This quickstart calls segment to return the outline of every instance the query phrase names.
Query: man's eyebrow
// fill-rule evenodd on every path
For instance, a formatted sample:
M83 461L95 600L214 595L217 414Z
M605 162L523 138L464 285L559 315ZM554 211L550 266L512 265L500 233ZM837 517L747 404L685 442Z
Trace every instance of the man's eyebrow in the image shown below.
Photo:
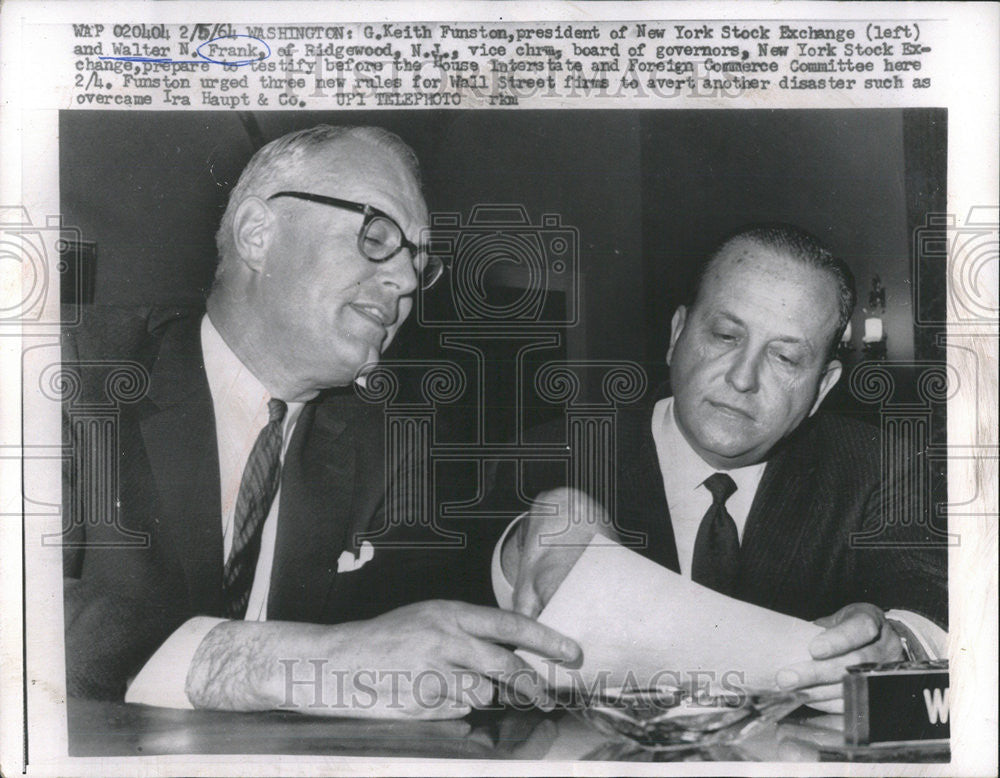
M806 338L790 336L783 336L772 339L774 342L785 343L795 346L799 346L805 349L810 355L816 352L812 341Z
M716 311L710 314L710 317L717 317L724 318L741 327L746 329L746 325L744 321L735 315L725 311Z
M779 342L803 346L811 352L815 351L812 342L807 338L789 335L783 335L771 339L771 342ZM711 316L726 319L737 325L746 329L746 323L736 315L726 311L714 311Z

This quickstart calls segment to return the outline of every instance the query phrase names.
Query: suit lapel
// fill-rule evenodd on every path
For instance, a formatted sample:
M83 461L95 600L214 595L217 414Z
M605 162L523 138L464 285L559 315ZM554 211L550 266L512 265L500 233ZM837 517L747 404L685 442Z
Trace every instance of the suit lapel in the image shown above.
M809 531L808 517L815 514L813 503L816 496L809 491L810 475L816 463L807 453L793 443L776 454L767 464L748 516L741 545L740 583L746 589L744 598L766 605L774 602L775 593L781 590L781 584L800 561L800 549L805 533ZM758 596L751 596L750 590L755 590Z
M352 436L344 434L348 425L344 417L318 401L304 407L286 454L283 470L274 563L268 602L268 618L318 622L337 574L338 558L347 545L348 536L352 529L351 520L356 457Z
M660 468L651 428L652 405L646 405L634 413L620 417L625 423L621 431L624 448L621 453L625 467L620 468L623 480L622 499L618 500L619 520L625 530L644 532L646 547L635 549L652 560L677 572L679 568L677 550ZM627 449L628 445L636 445L634 452Z
M221 606L222 542L218 453L213 405L204 367L200 341L200 316L169 324L151 372L149 398L156 409L140 421L144 445L156 483L168 535L172 540L185 575L192 605L199 612L216 614Z

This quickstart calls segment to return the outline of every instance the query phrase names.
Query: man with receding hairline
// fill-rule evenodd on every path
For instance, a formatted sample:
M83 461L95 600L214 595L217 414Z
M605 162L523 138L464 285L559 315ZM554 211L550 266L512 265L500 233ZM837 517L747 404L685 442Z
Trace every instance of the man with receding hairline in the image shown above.
M387 550L355 545L357 536L384 526L386 472L382 408L363 403L348 390L363 367L377 361L409 314L417 288L433 284L443 268L419 244L428 219L414 154L399 138L381 129L320 126L281 137L256 153L231 195L217 240L221 262L203 314L146 315L128 353L149 369L149 396L123 410L119 421L120 513L117 523L102 515L79 515L65 546L67 675L69 694L121 698L161 706L249 710L285 708L319 714L383 717L455 718L492 701L495 682L537 699L545 688L510 648L521 647L562 659L578 658L578 645L525 616L460 601L415 601L461 590L460 560L411 548ZM90 338L100 316L90 311L80 332L67 332L65 363L87 362L98 355L120 358L107 329ZM118 524L150 539L143 548L122 548L115 534ZM78 502L75 475L65 489L67 505Z
M826 628L808 647L812 660L776 673L781 687L804 689L815 706L839 711L843 670L852 664L898 660L906 655L943 658L947 617L947 562L944 540L923 520L906 527L883 522L894 502L920 499L898 483L882 481L879 430L857 422L817 411L843 371L835 350L853 309L855 296L851 271L809 234L791 225L776 224L744 228L723 243L706 265L693 303L674 313L668 353L671 397L660 395L653 406L624 409L617 414L617 527L646 535L647 545L638 552L704 585L748 602L816 622ZM581 540L574 548L554 549L539 542L541 533L565 531L565 510L555 517L534 511L498 547L504 576L493 576L499 602L536 616L570 568L595 528L580 522L570 527ZM879 547L856 545L851 536L881 531ZM546 494L540 502L567 505L565 495ZM606 518L598 531L615 535Z

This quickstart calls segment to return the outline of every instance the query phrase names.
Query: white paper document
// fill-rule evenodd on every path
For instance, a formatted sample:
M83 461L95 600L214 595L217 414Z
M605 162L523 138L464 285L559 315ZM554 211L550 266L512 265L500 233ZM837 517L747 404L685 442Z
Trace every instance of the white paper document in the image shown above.
M597 686L611 688L634 683L642 686L695 684L723 692L742 688L757 689L774 688L775 671L790 664L809 660L808 643L823 630L815 624L721 595L604 538L594 538L539 616L539 621L576 640L583 649L583 665L571 671L528 652L518 652L552 684L561 689L582 682L588 690Z

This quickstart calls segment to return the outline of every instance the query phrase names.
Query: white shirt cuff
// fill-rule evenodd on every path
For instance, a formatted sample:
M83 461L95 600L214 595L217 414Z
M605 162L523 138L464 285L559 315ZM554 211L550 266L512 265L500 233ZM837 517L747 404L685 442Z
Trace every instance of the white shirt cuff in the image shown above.
M186 678L192 659L202 641L212 629L226 619L201 616L190 619L174 631L147 662L129 686L125 696L125 702L179 709L194 709L185 692Z
M947 658L947 643L948 633L925 617L913 612L902 610L889 610L886 614L886 618L897 621L909 629L929 658L933 660Z
M504 574L502 566L502 548L510 533L528 513L524 512L512 521L504 531L494 548L491 565L491 574L493 591L498 605L501 609L513 610L513 587Z

